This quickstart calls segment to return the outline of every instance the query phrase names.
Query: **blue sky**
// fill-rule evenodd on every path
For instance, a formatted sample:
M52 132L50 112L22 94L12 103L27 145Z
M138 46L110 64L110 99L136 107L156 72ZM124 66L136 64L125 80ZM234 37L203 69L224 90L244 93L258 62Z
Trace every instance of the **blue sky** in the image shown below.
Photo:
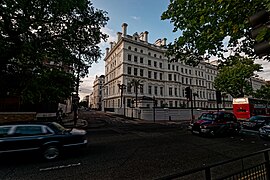
M164 11L166 11L170 0L91 0L95 8L103 10L107 12L107 15L110 19L106 27L102 31L109 35L108 41L100 43L100 47L103 53L105 53L105 48L109 46L109 42L116 40L116 33L121 31L121 26L124 22L128 24L127 30L127 34L133 35L136 32L141 33L139 32L149 31L148 40L150 43L154 43L157 39L162 38L167 38L167 42L173 42L175 38L179 36L181 32L173 33L173 25L167 20L161 20L161 16ZM89 71L88 77L84 78L80 86L80 95L81 99L85 96L90 94L92 90L93 82L96 76L99 76L105 73L104 67L105 65L103 60L105 56L101 56L103 57L98 62L93 64ZM262 64L264 68L264 72L259 74L262 78L270 79L270 69L269 62L258 61L257 63Z
M161 15L167 8L169 4L169 0L91 0L95 8L103 10L107 12L107 15L110 19L106 27L102 31L109 35L108 41L100 44L103 53L105 53L105 48L109 46L109 41L116 41L116 33L121 31L121 26L124 22L128 24L127 31L128 34L132 35L136 32L141 33L139 32L149 31L148 40L150 43L154 43L157 39L162 38L167 38L167 42L172 42L176 38L179 33L173 33L173 25L167 20L161 20ZM99 62L93 64L90 70L88 77L83 79L80 89L80 97L82 98L86 95L90 94L95 77L104 74L105 71L103 58L98 61Z

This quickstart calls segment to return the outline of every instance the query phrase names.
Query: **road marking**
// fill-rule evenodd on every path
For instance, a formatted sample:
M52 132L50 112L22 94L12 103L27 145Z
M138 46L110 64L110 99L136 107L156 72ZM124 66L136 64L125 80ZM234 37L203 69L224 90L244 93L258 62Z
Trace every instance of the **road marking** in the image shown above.
M79 166L82 164L80 163L76 163L78 164L71 164L65 165L55 166L44 168L39 169L39 171L49 171L59 169L67 168Z

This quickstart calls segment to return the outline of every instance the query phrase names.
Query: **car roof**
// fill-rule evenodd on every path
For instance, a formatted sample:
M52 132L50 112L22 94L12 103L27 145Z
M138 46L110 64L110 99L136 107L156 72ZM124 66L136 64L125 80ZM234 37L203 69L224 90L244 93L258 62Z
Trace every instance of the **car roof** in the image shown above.
M234 114L232 112L222 111L217 111L219 112L216 111L212 112L205 112L201 114Z
M52 124L52 122L48 122L36 121L18 121L14 122L8 122L0 123L0 126L15 125L48 125Z
M251 117L270 117L270 116L264 115L255 115L253 116Z

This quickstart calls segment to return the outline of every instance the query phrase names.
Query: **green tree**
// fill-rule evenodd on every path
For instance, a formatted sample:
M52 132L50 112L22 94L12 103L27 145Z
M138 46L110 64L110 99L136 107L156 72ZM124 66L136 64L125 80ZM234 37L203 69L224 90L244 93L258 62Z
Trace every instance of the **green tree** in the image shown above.
M80 76L85 76L88 72L88 68L101 57L101 51L98 45L101 41L107 39L107 35L101 32L101 28L105 26L108 20L105 11L99 10L94 8L89 0L1 0L0 5L0 95L2 97L8 94L21 97L24 102L29 102L34 103L42 101L53 101L66 98L74 91L74 76L77 74L70 71L80 69ZM49 62L55 62L52 67Z
M83 107L88 108L88 101L80 101L79 103L79 107Z
M243 97L245 95L251 95L253 91L252 90L252 85L250 79L254 74L254 72L259 71L261 71L262 67L258 64L254 64L254 61L248 58L232 56L230 56L225 62L221 63L219 67L220 69L218 74L214 81L214 87L218 90L225 92L235 98L239 97Z
M254 93L254 97L258 98L267 99L265 100L270 100L270 85L266 84L268 85L264 85Z
M254 41L251 37L251 26L248 20L248 18L259 10L269 6L269 0L236 0L238 1L230 0L219 0L215 1L209 0L171 0L167 10L162 14L161 18L162 20L169 19L174 26L174 32L181 31L181 36L172 43L168 44L168 54L173 56L172 60L179 60L191 65L197 65L201 60L209 58L211 56L216 56L221 59L225 59L224 55L229 49L234 51L237 54L244 53L251 58L257 57L256 56L253 49ZM270 58L267 54L263 59L270 60Z

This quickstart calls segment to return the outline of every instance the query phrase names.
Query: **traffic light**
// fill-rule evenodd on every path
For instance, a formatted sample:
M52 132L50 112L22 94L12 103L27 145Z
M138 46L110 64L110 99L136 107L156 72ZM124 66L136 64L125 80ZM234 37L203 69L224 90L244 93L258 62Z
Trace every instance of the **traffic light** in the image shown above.
M221 91L216 91L216 100L219 105L220 103L221 105L222 101Z
M190 87L186 87L185 90L185 97L189 100L191 100L192 96L191 98L192 94L192 91Z
M269 14L270 13L265 10L262 10L249 17L249 21L252 27L251 36L253 38L256 40L254 47L254 51L256 55L261 56L262 56L266 55L270 53L270 50L269 33L266 32L269 31L270 27ZM268 38L267 36L268 34Z

